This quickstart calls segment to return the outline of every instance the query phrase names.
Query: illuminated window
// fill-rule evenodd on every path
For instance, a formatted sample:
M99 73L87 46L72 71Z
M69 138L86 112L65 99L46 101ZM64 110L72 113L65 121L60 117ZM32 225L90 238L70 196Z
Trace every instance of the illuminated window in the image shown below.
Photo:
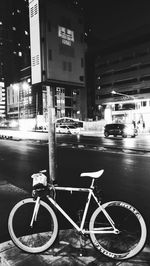
M32 96L29 96L28 98L29 104L32 104Z

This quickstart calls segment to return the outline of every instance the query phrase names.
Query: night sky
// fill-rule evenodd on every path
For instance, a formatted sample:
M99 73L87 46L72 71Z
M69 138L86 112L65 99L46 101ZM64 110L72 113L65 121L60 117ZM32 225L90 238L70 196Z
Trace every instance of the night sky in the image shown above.
M107 40L121 34L125 32L131 31L145 25L150 25L150 0L80 0L83 5L89 21L92 27L93 34L98 36L99 39L103 40Z

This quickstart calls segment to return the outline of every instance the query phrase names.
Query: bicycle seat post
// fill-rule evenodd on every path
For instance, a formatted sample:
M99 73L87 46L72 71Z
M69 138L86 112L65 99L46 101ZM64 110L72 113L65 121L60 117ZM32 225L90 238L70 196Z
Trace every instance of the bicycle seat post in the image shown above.
M94 189L94 181L95 181L93 177L92 180L90 187L92 189Z

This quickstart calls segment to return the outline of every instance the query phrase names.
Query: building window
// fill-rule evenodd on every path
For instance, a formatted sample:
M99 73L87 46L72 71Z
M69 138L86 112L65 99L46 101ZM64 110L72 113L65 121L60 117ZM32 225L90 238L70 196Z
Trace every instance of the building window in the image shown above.
M84 81L84 76L81 76L79 77L80 81Z
M142 107L146 107L147 103L146 101L142 101Z

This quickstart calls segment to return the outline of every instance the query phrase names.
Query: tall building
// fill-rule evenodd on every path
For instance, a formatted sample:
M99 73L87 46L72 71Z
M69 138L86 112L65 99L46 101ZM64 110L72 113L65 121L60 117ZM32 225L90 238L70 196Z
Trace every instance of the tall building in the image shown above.
M8 27L9 23L11 14L10 9L11 5L11 1L1 1L0 4L0 85L0 96L1 94L0 101L0 120L1 120L6 117L6 87L7 75L9 75L11 71L10 70L10 66L8 58L11 56L11 33L9 25Z
M4 82L7 86L12 82L18 81L20 77L20 69L25 67L29 65L30 61L30 53L29 32L29 28L28 5L28 1L24 0L1 0L0 3L0 56L1 54L0 61L0 80Z
M53 86L56 115L57 118L65 116L83 119L87 117L85 77L85 64L84 59L86 46L84 40L84 22L83 15L74 2L75 1L45 0L34 1L22 0L8 0L9 4L6 27L9 28L9 45L8 53L6 52L9 64L4 64L9 67L5 77L7 92L7 118L11 119L15 118L19 119L34 118L38 117L40 120L47 121L47 103L46 84ZM38 30L32 31L32 25L29 30L29 21L36 19L40 16L40 37L38 42L33 43L37 35ZM36 69L35 79L38 75L39 80L33 79L33 69ZM40 54L32 55L40 47ZM40 72L37 71L37 66L41 61ZM29 5L31 2L30 17L29 15Z
M46 0L42 1L35 0L30 2L29 8L30 10L30 26L31 48L31 58L32 80L33 84L41 84L44 97L46 97L45 84L49 85L53 87L55 100L55 109L57 118L65 116L74 118L85 119L87 115L86 112L86 99L85 76L85 50L86 48L84 40L84 21L82 13L77 10L70 1L53 0L49 1ZM46 106L44 106L45 100L43 104L43 116L46 117L47 113ZM35 36L35 28L37 33Z
M0 119L9 116L9 99L7 99L7 87L11 84L18 82L21 78L21 74L20 70L23 68L28 67L30 63L30 53L29 32L29 28L28 5L28 1L24 0L1 0L0 3L0 81L3 85L2 93L3 97L1 102L0 100L0 110L2 105L6 106L5 107L5 112L3 116L0 111ZM13 103L14 107L14 112L16 112L17 98L13 96L18 92L14 92L12 96L11 102ZM6 107L8 103L8 109ZM0 85L0 89L2 88ZM8 101L7 103L6 98Z
M114 121L119 122L123 121L126 122L133 122L142 129L143 125L145 129L150 130L150 36L149 29L145 28L127 35L120 39L123 41L116 40L115 44L107 49L103 49L96 59L95 68L96 75L95 80L95 96L96 114L99 118L104 118L106 122L110 122Z

